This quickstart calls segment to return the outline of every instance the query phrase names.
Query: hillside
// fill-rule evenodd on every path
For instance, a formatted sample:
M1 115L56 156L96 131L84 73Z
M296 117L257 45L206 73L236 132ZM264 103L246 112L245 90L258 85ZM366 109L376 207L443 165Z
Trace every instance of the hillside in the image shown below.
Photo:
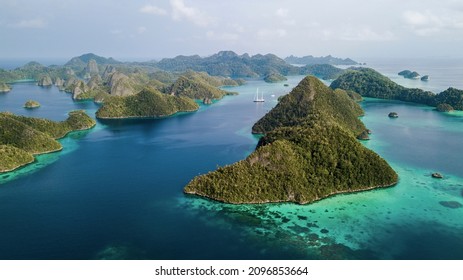
M422 104L430 106L448 105L457 110L463 110L463 91L458 89L450 88L443 92L437 95L431 92L413 88L406 88L395 83L375 70L367 68L355 68L343 74L330 85L331 88L338 89L351 90L365 97L370 97L384 99L391 99Z
M309 203L339 193L352 192L394 185L398 179L397 175L383 159L359 143L354 136L365 127L357 118L361 111L360 107L343 91L334 91L325 86L314 77L307 77L273 109L254 125L253 132L266 133L253 153L244 160L194 178L184 189L185 193L203 196L216 200L229 203L257 203L282 202Z
M191 112L199 109L199 105L192 99L187 97L164 94L153 88L146 88L134 95L126 96L113 96L106 98L103 104L96 113L96 117L104 119L127 118L137 118L160 117L170 116L178 112Z
M189 70L205 72L213 76L236 77L244 77L251 78L262 77L270 73L275 72L284 75L294 75L299 73L299 68L290 65L280 58L272 54L248 56L248 54L238 55L231 51L222 51L211 56L203 58L197 55L191 56L178 56L174 58L167 58L162 60L155 64L160 69L167 71L183 72Z
M339 125L351 131L356 136L366 129L364 124L357 118L363 114L363 109L351 99L345 91L341 90L333 90L326 86L320 81L313 77L309 77L302 80L297 87L292 90L291 93L283 97L279 103L268 113L262 118L256 122L252 128L252 132L258 134L265 134L279 127L303 125L318 120L323 120L332 119Z
M236 94L219 89L218 86L222 85L226 83L233 85L239 85L232 80L226 81L222 78L214 77L210 76L205 73L200 73L189 71L178 78L172 85L167 87L164 91L165 93L180 96L188 97L194 99L202 99L206 98L218 100L219 99L226 95L232 95Z
M89 129L97 123L83 111L71 111L67 120L60 122L56 122L45 119L20 116L9 113L0 113L0 163L0 172L10 171L33 161L33 155L58 151L62 149L61 144L54 139L61 138L72 131Z

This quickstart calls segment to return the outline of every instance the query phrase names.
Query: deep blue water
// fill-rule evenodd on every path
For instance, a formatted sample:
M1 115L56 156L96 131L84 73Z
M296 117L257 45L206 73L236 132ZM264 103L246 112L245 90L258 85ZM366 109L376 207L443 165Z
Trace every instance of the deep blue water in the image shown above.
M203 106L197 113L181 114L166 119L98 122L98 126L87 132L74 133L62 140L63 152L40 156L36 163L0 177L0 259L99 259L103 258L154 259L316 259L320 258L415 259L463 259L463 239L460 235L463 228L463 208L453 209L443 206L440 201L457 201L463 204L463 162L461 158L463 130L463 115L438 113L427 107L404 103L370 99L362 103L367 113L362 119L374 133L366 145L387 159L400 175L400 183L394 188L333 197L310 205L279 204L263 205L227 205L183 194L182 189L194 176L242 159L254 149L257 139L250 133L252 124L274 106L278 97L288 92L303 77L290 77L290 87L250 80L247 85L232 89L241 95L228 97L210 106ZM0 95L0 110L63 121L70 109L85 109L91 116L99 106L91 102L73 102L70 96L53 88L41 88L31 84L15 84L11 92ZM39 101L43 106L35 110L26 110L21 107L28 98ZM252 102L257 87L265 94L266 102L260 105ZM434 170L443 173L445 180L433 180L430 175ZM400 118L393 120L387 118L389 111L398 111Z

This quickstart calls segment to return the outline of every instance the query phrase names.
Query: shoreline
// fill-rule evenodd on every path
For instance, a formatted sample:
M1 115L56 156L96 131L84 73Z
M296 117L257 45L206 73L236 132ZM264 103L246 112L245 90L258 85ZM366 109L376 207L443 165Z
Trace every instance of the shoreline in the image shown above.
M391 188L397 185L399 181L397 181L389 185L383 185L363 188L355 190L348 190L333 192L326 195L313 200L301 202L288 200L266 201L239 202L230 202L214 198L201 194L194 192L188 192L184 190L183 192L185 195L189 195L202 198L202 199L206 199L221 203L235 205L248 205L271 204L275 204L290 203L300 205L306 205L310 204L326 199L334 197L340 195L347 195L356 193L363 192L373 191L379 189Z

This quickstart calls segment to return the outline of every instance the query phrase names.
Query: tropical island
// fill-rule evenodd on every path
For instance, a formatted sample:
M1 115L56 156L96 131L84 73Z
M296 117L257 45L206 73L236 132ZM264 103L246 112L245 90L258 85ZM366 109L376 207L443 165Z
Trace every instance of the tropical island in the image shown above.
M218 169L207 174L195 177L184 189L184 193L197 195L224 202L237 204L246 203L291 202L303 204L319 200L332 195L392 186L397 183L398 176L385 160L358 142L355 137L367 130L358 117L364 113L360 106L343 90L334 90L326 86L316 78L308 76L304 79L287 95L282 98L278 105L255 124L252 129L253 133L263 134L255 151L244 160Z
M1 82L0 83L0 93L2 93L9 92L11 89L12 88L5 83Z
M36 101L32 100L28 100L24 105L24 108L31 109L37 108L40 107L40 103Z
M61 144L56 140L65 136L72 131L91 129L97 123L82 110L70 111L68 118L65 121L57 122L45 119L20 116L5 112L0 112L0 172L8 172L35 161L34 156L35 155L60 151L62 148Z
M457 110L463 110L463 90L450 88L438 94L415 88L406 88L395 83L375 70L367 68L353 68L344 73L331 83L330 87L334 89L341 89L354 91L364 97L370 97L384 99L390 99L417 103L434 107L438 106L446 111Z

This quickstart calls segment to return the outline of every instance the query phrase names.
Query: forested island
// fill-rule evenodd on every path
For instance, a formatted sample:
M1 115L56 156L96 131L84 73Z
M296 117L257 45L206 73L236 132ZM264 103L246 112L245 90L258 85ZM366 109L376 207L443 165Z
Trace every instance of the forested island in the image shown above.
M363 112L360 106L343 90L333 90L314 77L309 76L304 79L287 95L282 98L278 105L255 124L252 129L253 133L264 134L254 152L244 160L218 169L207 174L195 177L184 189L184 193L197 195L228 203L258 203L281 202L309 203L336 194L366 190L395 185L398 179L397 175L384 159L362 145L356 139L356 137L367 129L358 118Z
M375 70L367 68L354 68L344 73L332 83L330 87L353 91L365 97L370 97L384 99L390 99L417 103L440 108L442 110L448 111L455 110L463 110L463 90L453 88L449 88L441 93L437 94L419 89L406 88L395 83Z
M56 122L45 119L20 116L5 112L0 112L0 172L5 172L10 171L34 161L34 155L58 151L62 149L61 144L55 140L66 136L69 132L90 129L97 123L82 110L70 111L68 118L64 121Z

